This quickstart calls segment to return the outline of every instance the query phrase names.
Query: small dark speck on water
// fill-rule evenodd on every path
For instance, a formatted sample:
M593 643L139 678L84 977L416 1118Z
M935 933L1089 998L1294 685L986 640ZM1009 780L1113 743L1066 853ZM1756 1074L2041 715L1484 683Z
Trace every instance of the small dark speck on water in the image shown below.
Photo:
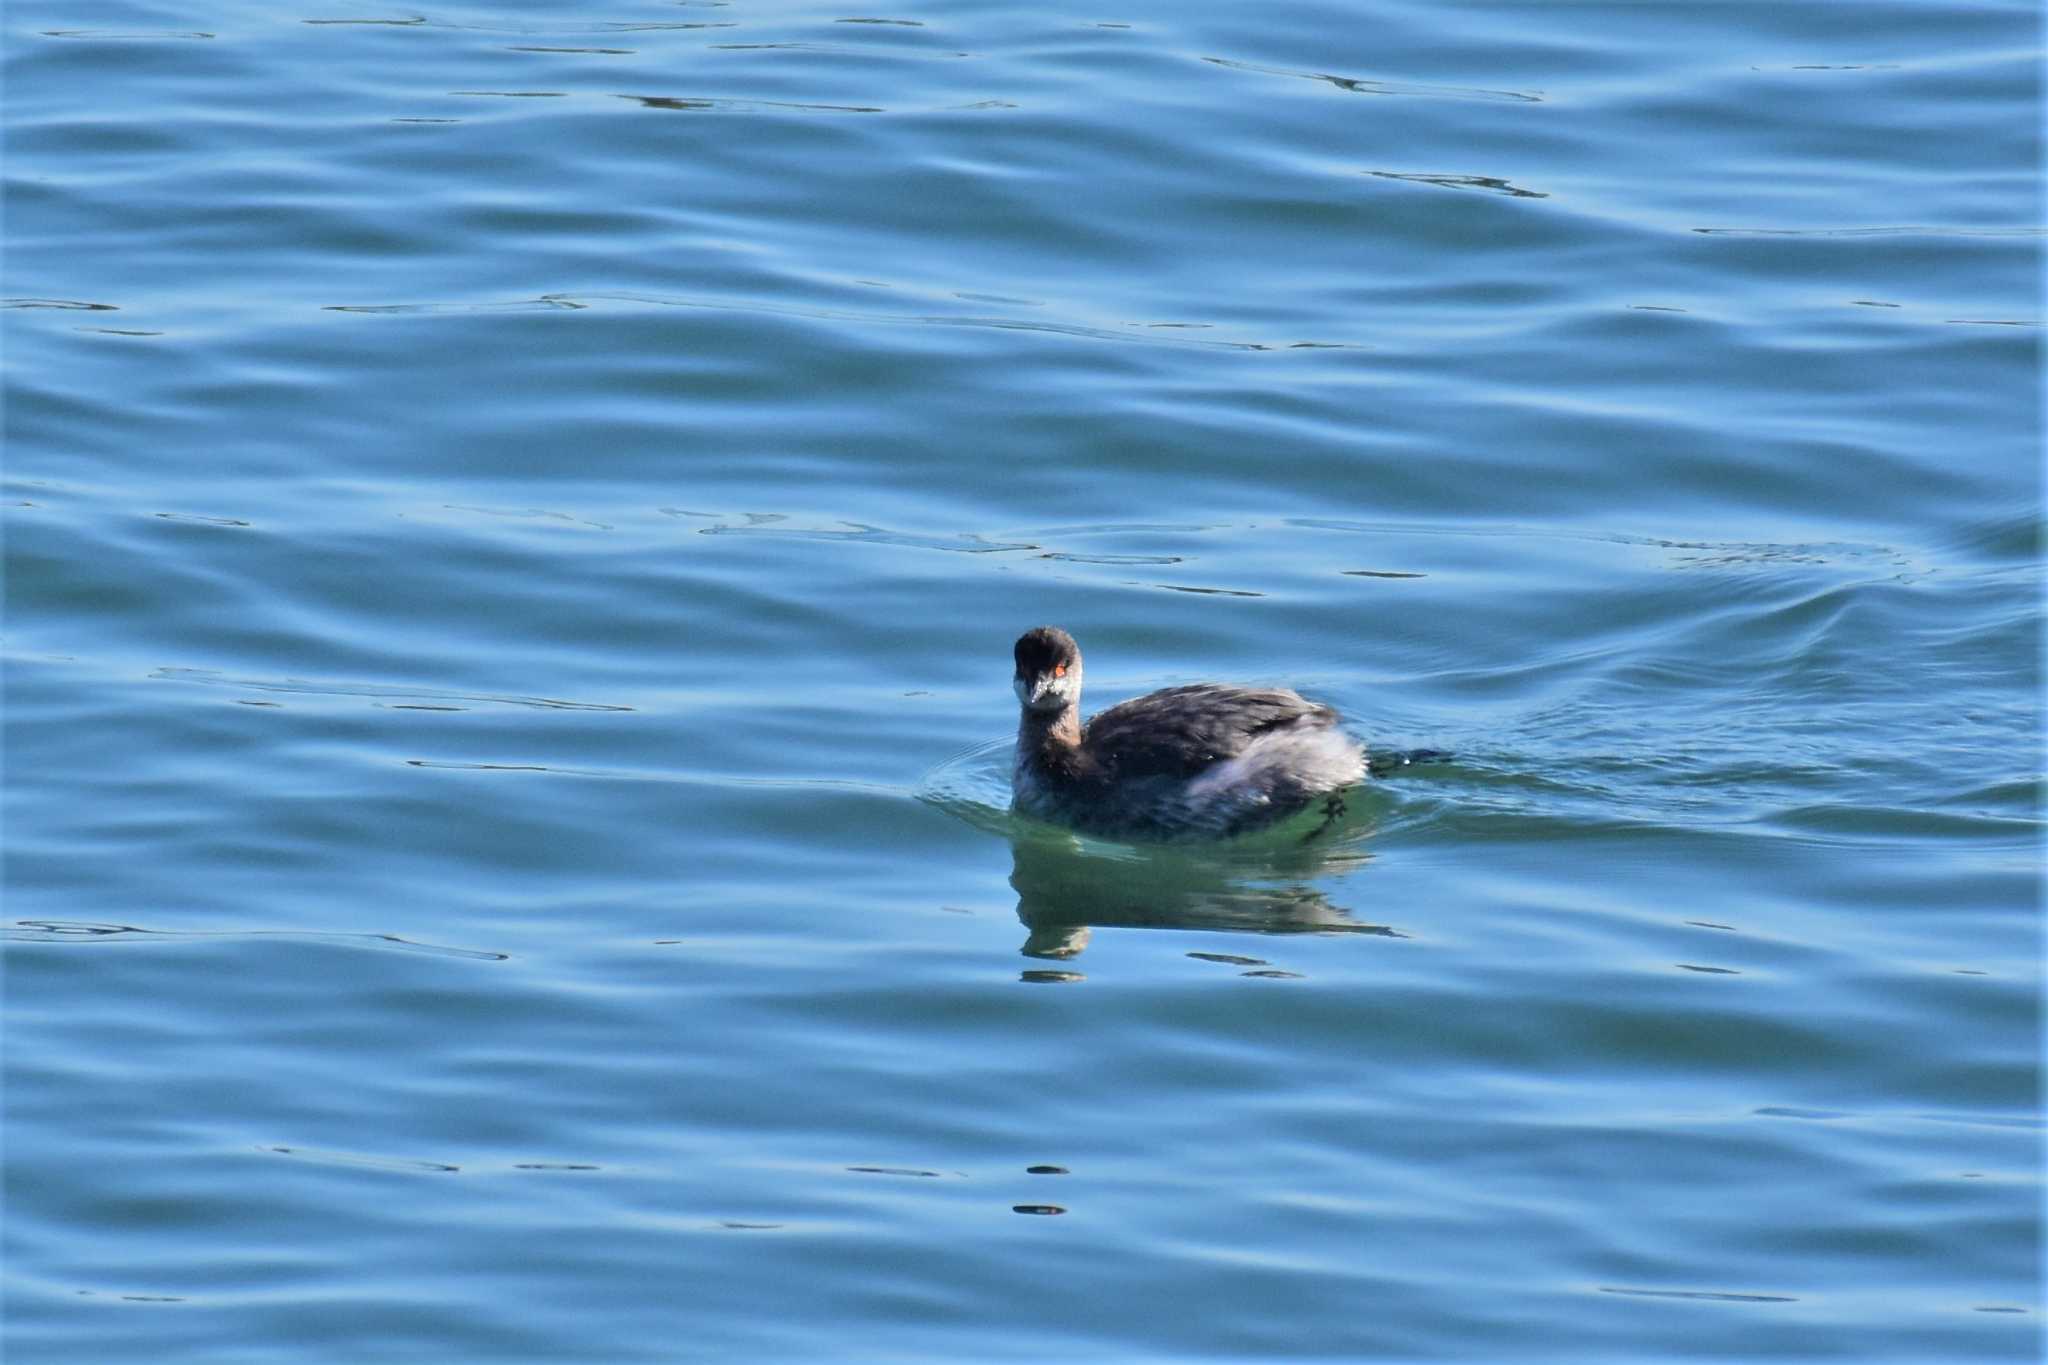
M1068 1168L1055 1165L1034 1165L1026 1168L1026 1173L1037 1175L1064 1175L1070 1173Z
M1021 1204L1013 1206L1012 1211L1019 1214L1038 1216L1056 1216L1064 1214L1068 1211L1064 1207L1046 1204Z

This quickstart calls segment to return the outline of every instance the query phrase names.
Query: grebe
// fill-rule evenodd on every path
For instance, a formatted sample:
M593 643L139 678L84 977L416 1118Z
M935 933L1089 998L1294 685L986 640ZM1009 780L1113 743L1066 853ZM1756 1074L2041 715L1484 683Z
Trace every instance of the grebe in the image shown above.
M1083 671L1080 650L1070 634L1054 626L1027 631L1015 644L1015 687L1021 710L1013 776L1013 808L1027 815L1093 835L1137 841L1175 841L1226 838L1265 828L1322 801L1326 827L1344 812L1342 793L1366 778L1364 747L1337 728L1338 713L1286 689L1247 688L1208 683L1167 688L1108 708L1083 727L1077 711Z

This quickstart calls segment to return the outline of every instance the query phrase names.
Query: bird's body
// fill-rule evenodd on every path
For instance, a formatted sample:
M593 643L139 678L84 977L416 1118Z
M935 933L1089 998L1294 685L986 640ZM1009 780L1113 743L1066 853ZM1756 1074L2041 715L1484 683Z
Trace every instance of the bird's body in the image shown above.
M1056 628L1038 628L1018 640L1016 685L1022 708L1013 776L1013 807L1027 815L1091 834L1150 842L1227 838L1270 826L1320 801L1341 803L1341 793L1367 775L1363 747L1337 728L1338 713L1286 689L1249 688L1207 683L1165 689L1110 707L1083 726L1079 720L1080 654L1071 637Z

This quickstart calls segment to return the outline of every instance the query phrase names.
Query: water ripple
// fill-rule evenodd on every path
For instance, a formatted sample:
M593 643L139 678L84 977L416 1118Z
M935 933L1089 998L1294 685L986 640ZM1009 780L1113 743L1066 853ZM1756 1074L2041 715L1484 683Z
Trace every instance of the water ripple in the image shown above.
M1792 1303L1800 1301L1794 1297L1781 1295L1697 1290L1676 1290L1599 1286L1599 1292L1642 1297L1745 1303Z
M94 311L119 311L118 306L109 304L59 299L25 298L0 299L0 308L21 309L48 309Z
M1032 543L988 541L978 534L966 533L953 536L935 536L893 531L848 521L846 530L788 527L756 524L736 525L717 525L699 528L699 534L722 536L764 536L837 543L858 543L972 554L985 554L1038 549Z
M2028 226L1949 226L1891 226L1800 228L1748 227L1695 227L1690 230L1700 235L1741 236L1859 238L1901 236L1964 237L2048 237L2048 227Z
M195 31L124 31L102 30L50 30L42 32L42 36L57 38L115 40L128 41L187 40L213 40L217 35L211 32Z
M616 98L634 101L647 108L680 111L731 110L738 111L771 110L790 110L807 112L850 113L871 114L889 112L881 106L810 103L722 97L678 97L623 94Z
M1186 337L1142 323L1124 323L1129 330L1039 319L981 315L890 313L702 297L664 296L633 292L605 292L601 293L549 294L534 299L476 303L423 303L322 305L324 311L359 314L422 315L586 309L598 303L621 303L666 308L682 308L875 324L978 328L1050 334L1092 340L1258 352L1330 348L1326 343L1273 343Z
M476 693L385 684L330 682L296 679L269 679L227 676L214 670L184 667L160 667L149 675L153 679L212 686L292 694L373 698L404 698L461 701L562 711L629 712L636 708L626 705L572 701L547 697Z
M400 1173L430 1173L435 1174L458 1173L462 1168L455 1164L425 1159L390 1157L356 1153L275 1145L259 1147L259 1151L322 1164L358 1167Z
M1521 188L1502 178L1470 174L1418 173L1401 173L1385 171L1370 171L1366 173L1379 178L1419 183L1457 189L1478 189L1517 198L1543 199L1550 197L1547 193Z
M204 939L245 941L283 939L372 948L394 948L408 952L485 961L507 961L510 954L423 943L388 934L281 930L219 931L185 931L157 930L117 924L50 920L21 920L0 931L0 939L24 942L65 943L104 942L141 938L157 941Z
M1545 96L1533 92L1454 86L1443 86L1347 77L1312 71L1269 66L1205 55L1202 61L1230 69L1323 82L1348 92L1377 95L1508 101L1527 103L1542 103Z
M534 25L460 22L433 19L426 16L412 16L403 18L375 17L311 18L300 20L304 25L326 27L371 26L439 29L529 35L585 33L688 31L739 27L735 21L577 21Z

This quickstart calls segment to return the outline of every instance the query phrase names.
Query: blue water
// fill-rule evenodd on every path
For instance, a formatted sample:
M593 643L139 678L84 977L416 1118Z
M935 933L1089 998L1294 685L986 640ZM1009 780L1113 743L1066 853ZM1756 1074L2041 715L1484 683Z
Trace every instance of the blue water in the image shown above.
M605 9L20 3L5 20L5 1271L9 1361L1231 1358L2033 1360L2041 1350L2041 17L2025 3L1025 5L621 1ZM1087 706L1205 677L1301 687L1377 747L1452 751L1370 787L1323 840L1161 851L1073 838L1007 815L1010 641L1041 622L1069 627L1089 653Z

